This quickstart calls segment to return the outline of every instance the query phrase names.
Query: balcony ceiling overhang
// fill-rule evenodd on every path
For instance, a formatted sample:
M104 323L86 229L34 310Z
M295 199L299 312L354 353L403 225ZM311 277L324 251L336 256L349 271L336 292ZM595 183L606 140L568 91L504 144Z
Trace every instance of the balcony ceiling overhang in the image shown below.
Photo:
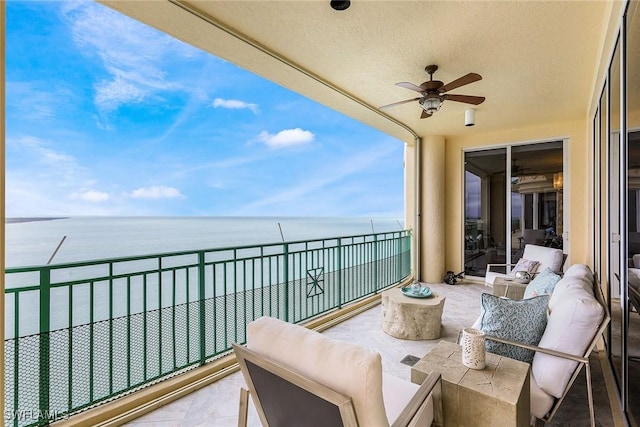
M353 0L350 8L341 12L332 9L327 1L134 1L102 0L108 6L323 104L410 143L414 132L421 137L429 135L470 135L474 132L488 132L586 119L594 87L610 5L601 1L387 1ZM470 72L479 73L484 79L449 92L453 94L484 96L487 100L476 108L476 127L464 127L464 111L469 105L448 100L432 118L419 119L421 111L416 101L379 112L378 106L420 96L415 92L396 86L396 82L407 81L418 85L429 79L423 68L429 63L440 66L434 78L447 83Z

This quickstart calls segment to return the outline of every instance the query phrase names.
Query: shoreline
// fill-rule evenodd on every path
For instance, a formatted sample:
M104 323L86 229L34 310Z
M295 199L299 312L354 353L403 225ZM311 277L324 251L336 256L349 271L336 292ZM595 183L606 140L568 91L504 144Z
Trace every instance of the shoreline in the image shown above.
M5 220L5 224L22 223L42 221L50 221L62 219L67 219L70 217L19 217L15 218L6 218Z

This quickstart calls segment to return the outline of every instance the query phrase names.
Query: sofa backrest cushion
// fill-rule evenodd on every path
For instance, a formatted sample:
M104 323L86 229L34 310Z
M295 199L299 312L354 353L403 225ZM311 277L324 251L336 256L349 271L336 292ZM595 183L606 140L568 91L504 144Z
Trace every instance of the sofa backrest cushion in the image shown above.
M559 272L562 267L564 256L561 249L547 247L527 244L523 253L522 257L529 260L535 260L539 262L536 272L542 271L548 266L553 272Z
M359 426L389 426L382 396L382 366L380 353L346 342L335 340L317 332L270 317L263 317L247 324L247 347L284 365L310 379L323 384L336 391L352 398Z
M566 274L557 284L549 302L549 314L546 328L538 345L541 347L579 356L585 356L586 351L592 342L604 317L604 309L594 296L593 287L593 276L587 266L583 266L570 274ZM577 362L541 353L536 351L532 365L532 373L538 386L547 393L556 397L561 397L577 365ZM588 270L591 280L587 281L583 273Z

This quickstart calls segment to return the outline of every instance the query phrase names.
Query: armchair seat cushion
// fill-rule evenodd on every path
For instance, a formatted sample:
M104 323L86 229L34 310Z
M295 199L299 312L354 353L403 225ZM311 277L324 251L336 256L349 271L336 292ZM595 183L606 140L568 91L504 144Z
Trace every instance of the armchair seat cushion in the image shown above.
M383 373L383 398L389 424L393 424L411 399L420 387L416 384L404 380L393 375ZM425 410L418 418L417 426L430 426L434 418L434 408L433 399L429 398Z

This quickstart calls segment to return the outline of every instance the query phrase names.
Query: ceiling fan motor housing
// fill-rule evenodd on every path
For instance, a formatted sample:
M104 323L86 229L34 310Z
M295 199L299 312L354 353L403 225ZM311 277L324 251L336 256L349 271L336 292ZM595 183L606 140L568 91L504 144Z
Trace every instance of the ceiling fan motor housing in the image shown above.
M442 81L433 80L433 74L438 69L438 65L429 65L424 69L430 76L430 80L425 82L418 86L409 82L398 82L396 85L419 93L423 96L381 106L382 109L404 104L410 102L417 101L423 110L420 118L430 117L439 110L443 102L447 100L475 105L481 104L486 99L483 97L453 94L449 94L448 92L459 87L481 80L482 78L478 73L469 73L445 85Z

